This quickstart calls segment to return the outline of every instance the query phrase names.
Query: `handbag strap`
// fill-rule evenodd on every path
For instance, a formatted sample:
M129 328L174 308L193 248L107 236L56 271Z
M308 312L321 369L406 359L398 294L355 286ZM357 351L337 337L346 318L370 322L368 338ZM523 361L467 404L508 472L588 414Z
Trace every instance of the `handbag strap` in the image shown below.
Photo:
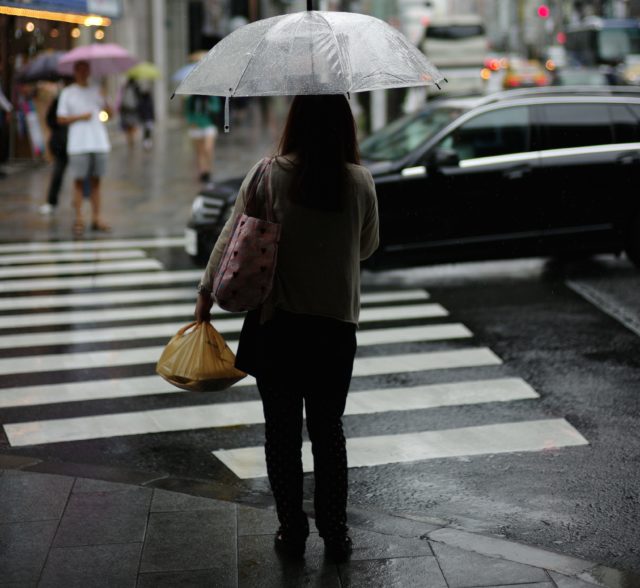
M267 219L270 222L274 222L273 203L273 199L271 187L271 170L273 162L273 158L264 158L261 162L260 166L252 178L248 190L248 195L243 211L245 214L251 202L256 195L261 182L266 185L266 192L265 207Z

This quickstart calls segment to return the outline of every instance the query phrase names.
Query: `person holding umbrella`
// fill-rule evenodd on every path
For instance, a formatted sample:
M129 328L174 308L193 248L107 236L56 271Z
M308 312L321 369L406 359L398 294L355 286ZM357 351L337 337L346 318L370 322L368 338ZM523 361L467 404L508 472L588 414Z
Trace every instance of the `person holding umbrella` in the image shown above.
M236 366L255 376L264 407L267 469L280 524L275 540L276 550L297 558L304 553L309 526L303 507L303 471L301 458L303 405L314 458L316 523L328 556L338 561L347 558L352 549L347 527L347 455L342 423L356 349L356 329L359 311L360 261L372 255L379 243L375 187L370 172L360 165L355 124L347 98L343 95L295 96L291 106L277 157L272 161L270 173L275 215L282 225L275 281L270 298L261 310L249 312L241 335ZM259 166L255 166L244 181L234 211L215 245L202 280L195 315L198 322L210 321L211 285L232 228L245 207L247 185ZM262 200L266 189L262 186L255 199ZM255 207L262 210L264 201Z
M73 199L76 217L73 227L74 235L80 237L84 232L84 224L82 212L84 182L87 177L90 183L90 199L92 210L91 228L95 231L109 231L110 227L102 220L100 206L101 202L100 181L106 170L107 160L111 147L106 129L99 115L102 110L110 111L99 89L89 84L90 66L87 61L77 61L73 69L75 82L61 91L57 111L58 122L62 125L68 125L67 152L69 156L69 165L74 177L74 188Z
M265 449L267 470L281 525L275 537L276 550L299 558L304 552L309 523L302 507L302 484L301 433L304 403L314 462L316 526L325 543L325 554L338 561L348 557L353 546L347 530L347 457L341 419L352 374L356 346L355 331L359 315L360 260L372 255L378 245L378 219L375 189L371 173L359 164L355 122L346 96L356 92L439 84L446 79L403 35L379 19L360 14L312 10L312 0L307 0L307 11L269 18L239 28L219 42L189 73L176 90L177 94L225 97L224 126L226 133L230 126L230 100L236 97L294 95L278 154L271 162L269 184L272 188L275 218L281 228L274 285L262 307L247 313L240 338L235 366L256 377L265 415ZM251 179L261 166L255 166L242 185L233 212L214 247L198 290L195 315L199 322L210 320L213 278L237 217L244 211ZM264 219L266 188L262 185L254 198Z

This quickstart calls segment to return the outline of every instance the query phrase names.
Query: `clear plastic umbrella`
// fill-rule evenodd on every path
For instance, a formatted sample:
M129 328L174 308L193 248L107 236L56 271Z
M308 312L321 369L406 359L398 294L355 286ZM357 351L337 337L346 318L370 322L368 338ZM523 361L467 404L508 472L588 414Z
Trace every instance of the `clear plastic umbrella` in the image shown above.
M307 11L265 19L239 28L219 42L194 68L176 89L177 94L200 94L226 97L225 110L225 131L228 131L228 98L238 96L261 96L315 94L343 94L380 89L433 85L438 85L446 79L428 59L398 31L377 18L356 13Z

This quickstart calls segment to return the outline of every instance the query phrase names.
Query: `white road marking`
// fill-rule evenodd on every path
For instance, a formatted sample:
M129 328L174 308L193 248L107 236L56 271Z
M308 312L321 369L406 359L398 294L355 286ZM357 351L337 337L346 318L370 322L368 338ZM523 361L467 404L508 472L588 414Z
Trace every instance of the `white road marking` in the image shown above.
M195 302L195 288L170 289L154 288L154 289L114 292L106 292L60 295L42 295L0 298L0 310L28 310L49 309L60 307L106 306L172 300L191 300Z
M29 252L77 251L89 251L138 247L156 248L175 247L184 247L184 237L160 237L143 239L86 241L13 243L0 245L0 253Z
M196 406L48 420L9 424L5 425L5 430L12 446L19 446L155 433L257 424L264 422L262 404L259 400ZM370 414L392 411L402 411L428 409L435 407L537 398L538 394L522 380L514 377L494 380L476 381L356 392L349 394L345 414L349 415Z
M113 305L130 303L185 299L195 301L195 283L194 288L130 290L123 292L89 292L80 294L40 295L5 298L0 298L0 310L20 310L63 307ZM361 296L361 304L383 302L393 302L426 299L430 296L423 290L394 291L365 294Z
M406 290L391 291L377 292L361 293L361 303L375 303L382 302L386 303L391 302L406 301L423 299L427 299L430 297L429 293L421 289Z
M120 378L52 384L6 388L0 388L0 408L5 408L17 406L30 406L101 399L107 399L180 392L180 390L156 375L130 378Z
M14 314L0 317L0 328L12 328L26 326L43 326L108 322L115 321L154 319L177 317L187 319L193 317L195 306L195 300L188 303L160 305L153 305L142 307L116 308L47 313Z
M557 449L563 447L588 445L588 441L564 419L544 419L540 420L497 424L403 434L349 438L347 444L349 467L367 467L442 458L527 451L540 451ZM263 447L246 447L236 449L212 451L241 480L267 476ZM303 443L303 466L305 472L314 471L310 443Z
M142 348L20 357L0 359L0 374L4 375L22 373L73 371L95 368L112 368L122 366L144 364L156 364L165 346L155 346ZM416 353L381 357L359 358L355 359L353 376L363 376L451 368L499 365L502 361L487 348L472 348L459 350ZM236 345L229 345L234 350Z
M126 250L100 251L63 252L57 253L35 253L4 255L0 255L0 265L19 264L27 264L50 263L76 261L96 261L138 258L145 257L146 253L140 249L128 249Z
M195 296L192 302L179 304L138 307L128 307L96 310L98 311L85 310L65 312L14 314L10 316L0 316L0 328L14 328L24 326L42 326L91 323L176 317L182 317L186 319L193 317L195 306ZM383 321L387 320L429 318L447 316L447 311L438 304L421 304L382 308L366 308L361 310L360 321Z
M12 266L0 268L0 279L13 278L31 277L51 275L63 275L88 274L118 272L128 272L144 270L163 270L163 265L159 260L144 258L146 259L115 262L111 261L84 263L71 263L46 265Z
M52 290L91 289L127 286L138 287L144 285L162 285L189 282L195 287L202 276L202 270L181 270L179 271L162 271L128 275L124 274L102 275L79 277L13 280L6 282L0 282L0 293L21 292L31 292L39 290Z
M162 337L171 338L185 323L171 322L158 324L87 329L6 335L0 338L0 349L9 349L55 345L73 345L91 343L125 341ZM459 322L451 324L432 325L370 330L360 330L357 336L359 346L389 343L431 341L466 338L473 336L471 332ZM240 331L244 319L227 318L214 320L214 326L223 335Z

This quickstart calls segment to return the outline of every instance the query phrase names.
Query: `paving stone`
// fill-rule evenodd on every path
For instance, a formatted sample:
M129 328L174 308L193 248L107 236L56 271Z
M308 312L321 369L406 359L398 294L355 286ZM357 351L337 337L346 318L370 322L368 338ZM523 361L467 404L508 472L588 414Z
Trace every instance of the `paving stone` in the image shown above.
M35 521L51 519L59 519L62 515L73 484L73 479L60 476L30 473L18 470L10 470L0 477L0 523Z
M350 531L354 546L351 561L362 560L404 557L431 556L434 555L428 542L429 541L412 538L404 538L391 535L386 535L360 529L352 528Z
M118 482L114 482L96 479L82 478L77 478L72 491L74 493L115 492L119 492L127 490L131 488L130 484Z
M118 588L135 587L138 567L142 543L127 543L125 544L99 545L76 547L53 548L50 553L39 584L39 588L103 588Z
M507 540L484 536L450 528L443 528L428 534L429 540L446 544L493 557L501 557L507 560L556 571L569 575L574 575L591 568L596 564L591 562Z
M226 569L235 570L237 558L236 539L236 510L222 512L201 510L202 511L150 513L140 572L154 572L208 569L214 568L222 563Z
M273 536L278 529L279 523L275 509L261 509L244 506L238 506L238 535L257 535L261 534Z
M64 462L42 462L32 466L25 467L23 471L28 471L55 474L88 479L96 479L135 485L149 483L156 480L165 475L152 472L145 472L118 467L88 464L80 464Z
M593 588L594 584L587 582L577 578L563 575L556 572L550 571L549 574L554 582L558 588Z
M445 544L432 543L432 548L439 562L445 577L450 588L462 588L504 583L511 584L548 581L548 576L543 569L509 561L499 558L490 557L452 547Z
M72 493L54 541L54 547L64 547L113 543L124 543L143 542L152 492L149 488L123 486L123 490L116 491L112 489L106 491L84 492Z
M0 524L0 582L15 583L25 586L37 580L44 564L58 524L57 520L49 521L24 522Z
M578 574L578 578L588 583L600 586L619 588L640 587L640 575L631 572L618 570L599 564L585 572Z
M515 584L496 584L488 586L482 586L482 588L556 588L552 582L544 582L542 583L537 583Z
M386 588L390 587L415 588L448 588L435 557L431 556L423 556L421 557L397 558L378 560L354 561L347 564L340 564L339 569L343 588Z
M308 538L304 561L292 561L278 554L273 547L273 535L251 535L238 537L238 588L299 588L306 587L329 588L340 588L340 580L338 574L337 566L324 558L324 550L322 541L317 534L313 534Z
M233 570L229 568L218 569L176 572L148 573L139 574L137 588L237 588L237 570Z
M186 511L209 510L223 512L227 511L235 513L236 505L232 503L174 492L171 492L159 489L154 489L153 498L151 504L151 512L165 512Z

